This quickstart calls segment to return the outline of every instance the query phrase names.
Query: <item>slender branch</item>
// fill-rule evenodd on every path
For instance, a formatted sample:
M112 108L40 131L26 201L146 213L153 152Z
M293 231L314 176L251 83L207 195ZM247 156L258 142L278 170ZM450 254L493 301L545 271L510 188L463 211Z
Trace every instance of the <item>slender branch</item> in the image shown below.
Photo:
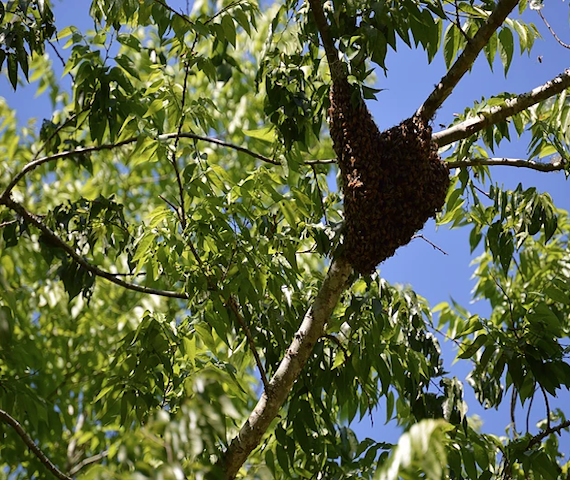
M474 159L456 161L446 162L449 168L466 168L476 166L507 166L523 168L527 168L542 172L563 171L568 163L561 161L550 163L543 163L530 160L507 158L472 158Z
M325 159L321 160L318 159L314 160L308 160L304 162L304 164L309 165L329 164L332 164L337 162L337 160L335 159Z
M27 222L35 226L48 238L50 242L63 250L76 262L86 270L97 276L101 277L112 283L133 291L172 298L187 299L188 297L186 293L180 292L168 291L151 288L127 282L118 277L114 274L101 269L87 262L84 257L78 254L75 249L64 241L53 231L41 221L40 217L28 211L19 203L14 201L9 198L0 198L0 204L3 204L21 216Z
M560 432L562 430L570 427L570 419L558 425L545 430L531 438L527 447L527 450L538 444L545 438L551 434Z
M177 152L181 134L184 123L185 115L184 109L185 109L187 89L188 86L189 64L185 61L185 72L182 91L181 108L180 106L181 114L177 131L177 136L175 140L170 161L175 172L179 193L179 209L177 210L183 232L186 229L187 221L183 186L177 160ZM196 33L190 52L192 54L198 38Z
M505 100L505 105L492 107L488 112L482 113L473 118L468 119L461 123L453 126L445 130L435 133L432 137L439 147L447 145L458 140L464 139L489 126L505 120L510 117L526 109L561 92L570 86L570 69L567 69L561 74L542 85L528 92L507 100Z
M520 1L518 0L499 0L494 10L487 19L487 21L467 44L465 48L446 74L440 81L424 103L420 107L417 111L416 115L427 121L432 118L437 110L449 96L464 75L472 66L480 52L488 42L492 35L503 23L507 17Z
M107 150L111 150L138 142L139 136L134 136L116 143L103 144L96 146L82 147L39 158L37 160L29 162L11 181L6 189L0 196L0 204L7 197L18 182L27 174L43 164L53 161L64 159L78 155L92 153ZM156 140L161 141L166 141L178 138L186 138L210 143L235 150L267 163L280 166L280 162L267 157L241 146L210 137L195 134L187 132L179 133L174 132L156 136Z
M536 11L541 18L547 28L558 43L565 48L570 49L570 45L565 43L559 38L554 30L546 19L543 15L540 9L536 10Z
M52 48L53 49L56 56L57 56L61 63L65 69L66 63L62 56L59 52L56 47L51 40L48 39L47 42ZM74 75L70 72L68 73L73 83L75 83L75 79Z
M8 221L0 223L0 228L3 228L13 224L17 223L17 220L12 220Z
M109 452L106 450L90 457L86 458L73 467L70 471L70 475L76 475L80 470L89 465L100 461L108 456Z
M425 237L421 234L415 234L417 235L413 235L412 239L414 239L418 238L423 240L430 245L435 249L441 252L442 254L447 255L448 255L448 253L438 246Z
M174 211L175 213L179 214L179 210L177 206L167 199L162 195L158 195L158 197L171 207Z
M33 440L27 432L23 428L19 422L2 409L0 409L0 420L11 426L37 458L39 459L54 476L60 480L73 480L72 478L61 471L49 459L46 455Z
M535 394L534 390L533 393L530 399L529 406L526 417L526 432L529 433L530 433L530 426L529 428L530 422L530 416L534 400Z
M79 112L72 115L67 119L53 131L51 135L46 139L37 151L31 161L36 161L41 153L45 148L50 141L63 129L71 123L76 120L79 114L84 112L88 108L86 107Z
M311 355L315 344L324 333L325 327L342 293L348 286L352 268L346 259L339 257L333 261L313 304L306 313L301 325L276 372L269 382L269 388L263 392L256 406L220 460L220 465L224 470L224 479L233 480L251 452L259 445L265 433L276 416L289 395L295 381Z
M167 10L173 14L177 16L185 22L192 26L193 26L193 22L185 15L179 12L173 8L168 5L167 3L161 0L154 0L155 3L159 4Z
M245 333L251 350L254 356L255 361L258 368L265 391L268 391L269 387L269 384L265 370L260 358L250 329L242 315L239 310L237 302L233 296L230 296L229 300L226 302L236 317L242 329Z
M550 406L547 393L544 387L539 382L539 386L542 392L545 403L546 412L547 430L551 428L551 413Z

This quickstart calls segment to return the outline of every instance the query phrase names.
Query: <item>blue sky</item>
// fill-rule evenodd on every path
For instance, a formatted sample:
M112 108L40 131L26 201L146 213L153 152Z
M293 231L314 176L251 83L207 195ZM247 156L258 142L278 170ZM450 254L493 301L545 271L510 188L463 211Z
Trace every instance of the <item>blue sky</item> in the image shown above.
M414 240L380 266L380 274L391 283L409 284L433 306L452 297L474 313L488 314L488 306L482 303L470 304L473 284L471 262L477 253L470 255L467 229L449 230L444 226L436 229L433 221L427 224L422 233L449 254L445 256L420 239ZM527 9L523 19L535 23L543 35L543 40L539 40L530 55L518 56L518 42L508 77L504 77L502 66L498 62L492 73L486 59L482 57L477 60L470 74L465 77L438 113L434 125L451 123L454 112L461 112L475 101L503 92L522 93L544 83L570 66L570 50L565 49L554 40L536 13ZM434 86L446 71L441 53L428 65L426 54L420 50L411 50L402 44L397 52L389 52L387 59L388 77L378 71L377 87L385 90L378 94L378 101L368 103L372 113L381 129L388 128L410 116L427 97ZM543 173L509 167L494 167L492 173L494 182L513 188L520 182L526 187L534 186L540 191L548 192L558 207L570 211L570 184L562 173ZM0 96L4 96L12 107L17 108L22 122L32 115L41 118L50 116L51 108L47 95L31 100L31 92L13 94L6 79L0 80ZM87 0L55 1L57 23L60 28L73 24L84 29L91 27ZM508 407L497 411L487 411L478 405L469 387L465 382L469 414L478 414L483 421L483 431L502 435L510 421ZM569 4L560 0L549 0L542 11L563 41L570 44ZM353 425L361 438L367 436L384 441L396 441L399 433L393 426L384 426L385 415L381 408L374 416L374 424L367 418L359 425ZM462 362L452 365L454 354L451 344L445 343L446 368L464 382L470 366ZM517 158L526 158L527 143L513 138L515 142L502 144L496 154ZM559 398L551 403L552 408L561 407L570 417L570 394L566 391L560 393ZM531 416L531 425L544 416L544 404L536 398ZM561 442L566 453L570 455L570 434L563 434ZM519 413L519 430L524 424L524 415Z

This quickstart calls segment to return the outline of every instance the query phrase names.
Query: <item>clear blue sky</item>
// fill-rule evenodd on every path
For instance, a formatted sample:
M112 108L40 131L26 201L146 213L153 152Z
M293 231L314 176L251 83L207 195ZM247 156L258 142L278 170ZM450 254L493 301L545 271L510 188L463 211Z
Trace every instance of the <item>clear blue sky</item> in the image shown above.
M473 269L469 264L477 253L472 256L469 251L468 230L448 230L445 226L438 229L430 221L422 233L449 254L445 256L420 239L400 249L395 256L380 266L381 275L392 283L411 284L417 293L426 298L432 306L452 298L475 313L488 314L489 307L481 303L470 305ZM538 41L531 55L518 56L518 42L508 78L504 78L502 66L497 64L492 73L485 58L479 58L472 69L440 110L434 125L452 122L454 112L461 112L475 101L503 92L522 93L543 83L570 67L570 52L559 45L545 28L535 12L527 10L524 19L536 23L543 36L543 40ZM388 128L411 115L424 100L445 72L445 66L441 54L429 65L425 53L420 50L410 50L402 43L397 53L390 52L387 59L388 78L378 71L378 87L386 89L378 95L378 101L368 104L381 129ZM494 182L513 188L520 182L526 187L534 186L549 193L558 207L570 210L570 184L562 173L542 173L509 167L494 167L492 173ZM17 108L22 123L32 116L42 118L50 115L51 109L48 98L44 96L31 100L30 88L14 95L5 78L0 78L0 96L4 96L12 107ZM88 0L55 1L56 17L59 28L74 24L84 30L93 25L88 17ZM508 406L498 411L487 411L478 405L467 383L465 382L466 397L469 407L469 414L478 414L483 420L483 431L502 435L510 420ZM559 0L546 1L543 12L563 40L570 44L569 4ZM354 427L361 438L367 436L384 441L396 441L400 433L393 427L384 425L385 413L380 409L374 416L374 425L367 419ZM470 366L461 362L452 366L454 353L450 343L443 344L447 369L464 382ZM517 158L526 158L527 143L514 141L510 144L505 143L495 154ZM570 416L570 396L568 391L560 391L559 399L550 403L552 408L560 407ZM537 397L531 414L532 425L544 416L544 407ZM563 434L560 445L570 455L570 434ZM519 430L524 423L524 415L519 414ZM170 2L174 6L185 2L179 0Z

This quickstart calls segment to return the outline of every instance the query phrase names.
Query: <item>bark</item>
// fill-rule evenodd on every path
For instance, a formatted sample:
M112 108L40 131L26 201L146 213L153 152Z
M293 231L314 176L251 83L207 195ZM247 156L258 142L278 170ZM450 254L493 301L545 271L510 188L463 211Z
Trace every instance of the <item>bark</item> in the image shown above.
M432 137L435 142L441 147L462 139L466 138L490 126L498 123L532 106L561 92L570 86L570 69L567 69L561 74L544 84L528 92L511 99L507 99L504 105L492 107L489 111L460 123L440 132L435 133Z
M505 166L526 168L542 172L551 172L564 170L567 163L563 161L548 163L542 163L530 160L507 158L472 158L474 159L463 160L452 162L447 162L448 168L465 168L473 166Z
M437 110L449 96L464 75L472 66L480 52L487 44L492 35L503 23L507 17L520 1L518 0L499 0L494 10L485 23L468 43L463 51L444 77L440 81L424 103L423 103L415 114L427 121L433 118Z
M27 432L23 428L19 422L6 412L0 409L0 421L1 421L11 426L24 442L26 445L48 470L59 480L73 480L72 478L64 473L54 464L50 460L46 455L33 440Z
M226 479L234 479L243 464L251 453L260 443L264 434L279 412L300 373L311 355L316 342L323 336L326 325L342 293L348 285L352 269L349 263L342 257L333 261L313 304L306 313L302 323L276 372L269 382L269 389L263 392L255 408L236 436L232 441L220 463L224 470Z

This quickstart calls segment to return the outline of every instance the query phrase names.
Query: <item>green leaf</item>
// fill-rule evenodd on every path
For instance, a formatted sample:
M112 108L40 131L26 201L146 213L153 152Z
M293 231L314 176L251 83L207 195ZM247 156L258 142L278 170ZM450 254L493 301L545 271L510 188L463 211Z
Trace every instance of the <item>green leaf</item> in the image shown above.
M457 54L459 48L460 42L460 33L457 27L452 23L447 27L444 35L443 46L443 50L446 67L449 68L453 62Z
M506 76L511 64L513 56L514 50L514 41L512 32L508 27L503 27L500 32L498 36L498 48L500 57L504 68L504 72L505 76Z
M15 54L7 54L7 58L8 76L11 84L14 90L18 89L17 88L18 80L18 62L17 58Z
M274 126L270 126L252 130L248 130L244 129L243 132L245 135L259 140L273 144L276 140L276 132Z

